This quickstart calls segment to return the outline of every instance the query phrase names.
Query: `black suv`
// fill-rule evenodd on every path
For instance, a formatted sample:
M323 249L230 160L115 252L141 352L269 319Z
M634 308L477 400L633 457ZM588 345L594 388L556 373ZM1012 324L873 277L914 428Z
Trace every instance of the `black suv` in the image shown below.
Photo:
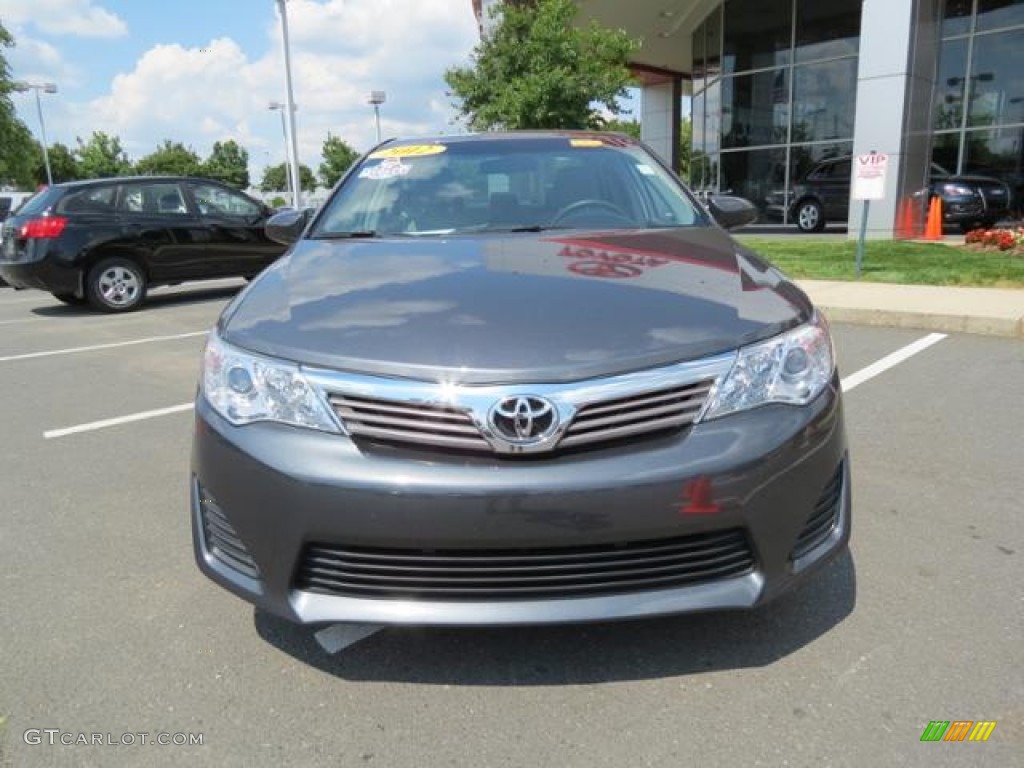
M1008 185L995 178L973 175L953 175L937 164L932 163L929 187L929 197L938 195L942 198L943 224L958 225L966 232L978 226L991 227L1000 219L1010 215L1011 195ZM849 206L852 168L852 157L843 157L820 162L794 187L790 195L789 218L803 232L821 232L828 221L847 219ZM767 213L780 218L785 208L785 192L777 191L767 196Z
M255 276L284 252L285 248L265 237L263 224L272 212L267 206L225 185L204 179L175 177L125 177L55 184L29 200L3 223L0 276L14 287L44 289L66 304L88 303L100 311L119 312L134 310L144 301L148 287L199 279Z

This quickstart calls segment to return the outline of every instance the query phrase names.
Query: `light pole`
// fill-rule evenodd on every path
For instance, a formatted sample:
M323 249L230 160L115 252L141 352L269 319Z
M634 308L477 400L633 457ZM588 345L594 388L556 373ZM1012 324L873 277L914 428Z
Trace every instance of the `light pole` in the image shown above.
M292 165L289 158L290 153L285 114L286 104L276 101L269 101L268 108L272 111L278 111L280 115L281 121L282 132L285 143L285 151L286 189L290 197L295 198L291 169ZM293 109L297 109L297 105L294 105Z
M44 161L47 177L48 185L52 186L53 182L51 169L48 152L48 142L46 134L45 123L41 106L40 91L50 94L55 94L58 90L57 85L53 83L32 83L24 81L13 82L13 89L19 92L23 92L34 89L37 108L37 112L40 123Z
M382 138L381 133L380 112L379 108L386 100L386 93L383 91L371 91L368 103L372 105L374 109L376 132L376 142L379 144Z
M301 190L297 144L294 103L287 18L287 0L276 0L277 5L281 16L282 40L286 79L285 108L287 113L286 117L288 129L289 149L291 164L290 171L292 188L293 206L298 211L301 207Z

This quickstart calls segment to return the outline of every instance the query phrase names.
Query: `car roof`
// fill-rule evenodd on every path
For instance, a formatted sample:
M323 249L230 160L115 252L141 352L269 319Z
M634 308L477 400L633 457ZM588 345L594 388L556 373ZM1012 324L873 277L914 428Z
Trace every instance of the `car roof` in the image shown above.
M70 181L55 184L51 187L65 190L112 183L162 182L194 181L206 183L223 184L217 180L200 177L164 175L132 175Z

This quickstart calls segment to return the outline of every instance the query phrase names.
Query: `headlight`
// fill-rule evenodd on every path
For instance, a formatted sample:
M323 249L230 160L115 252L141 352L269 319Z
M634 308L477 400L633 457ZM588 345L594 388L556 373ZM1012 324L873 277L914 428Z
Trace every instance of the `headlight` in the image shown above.
M333 432L340 432L338 424L329 411L323 399L294 364L253 355L228 345L214 331L210 334L203 356L201 379L202 391L211 406L222 416L236 426L260 421L272 421Z
M817 314L811 322L765 342L740 349L731 370L719 384L702 418L707 420L770 403L801 405L807 404L819 395L832 378L834 370L834 360L830 333L823 317Z
M973 188L959 184L952 183L948 184L944 184L942 188L943 194L951 196L961 196L974 197L978 194Z

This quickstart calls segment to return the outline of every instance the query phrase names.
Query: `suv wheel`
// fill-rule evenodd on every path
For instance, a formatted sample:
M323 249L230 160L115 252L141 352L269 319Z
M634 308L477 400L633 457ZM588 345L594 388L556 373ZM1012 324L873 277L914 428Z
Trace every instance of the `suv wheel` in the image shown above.
M802 201L798 206L796 212L796 222L799 229L804 232L810 233L823 231L825 227L825 217L824 210L820 203L813 199Z
M147 289L146 277L141 268L133 261L123 258L110 258L97 263L89 273L86 282L86 295L89 303L96 309L106 312L127 312L138 308L145 298Z

